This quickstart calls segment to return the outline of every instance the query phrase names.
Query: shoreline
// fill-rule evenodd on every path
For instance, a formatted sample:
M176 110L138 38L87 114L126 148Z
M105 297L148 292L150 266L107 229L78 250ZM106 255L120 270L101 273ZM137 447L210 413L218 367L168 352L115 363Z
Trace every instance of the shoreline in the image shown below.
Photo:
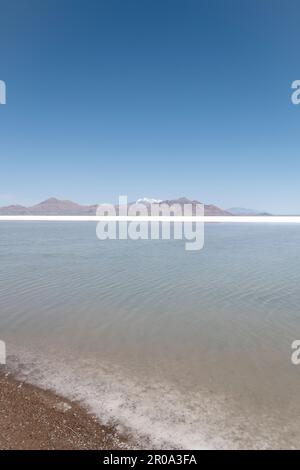
M78 403L69 400L49 390L44 390L38 387L16 379L6 367L0 367L0 450L119 450L133 449L133 444L127 436L119 433L113 424L102 425L97 418Z

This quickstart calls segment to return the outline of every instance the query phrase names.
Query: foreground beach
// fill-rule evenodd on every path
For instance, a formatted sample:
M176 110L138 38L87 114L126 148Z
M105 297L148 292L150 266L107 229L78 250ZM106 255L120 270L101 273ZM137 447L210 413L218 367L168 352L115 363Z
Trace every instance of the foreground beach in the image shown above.
M26 383L16 381L6 370L0 370L0 450L23 449L46 449L50 450L61 449L122 449L131 447L126 437L119 435L114 427L101 425L96 418L85 410L78 404L65 399L49 391L45 391Z

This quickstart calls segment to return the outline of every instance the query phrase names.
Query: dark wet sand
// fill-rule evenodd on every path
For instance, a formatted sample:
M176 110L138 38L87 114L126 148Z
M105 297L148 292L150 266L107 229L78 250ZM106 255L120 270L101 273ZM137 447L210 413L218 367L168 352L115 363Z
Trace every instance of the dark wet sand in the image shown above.
M119 435L114 426L101 425L97 419L78 404L70 401L49 391L45 391L26 383L16 380L2 368L0 372L0 449L47 449L51 450L60 449L124 449L133 448L126 436Z

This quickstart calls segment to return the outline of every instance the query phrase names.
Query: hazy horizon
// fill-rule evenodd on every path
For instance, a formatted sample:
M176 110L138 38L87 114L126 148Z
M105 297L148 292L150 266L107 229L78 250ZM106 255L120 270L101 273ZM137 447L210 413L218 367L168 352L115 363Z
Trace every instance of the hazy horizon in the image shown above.
M114 204L118 204L118 200L110 201L107 200L103 201L96 201L98 202L93 201L88 203L82 203L77 200L72 200L69 198L61 198L54 196L50 196L35 202L31 204L24 205L17 202L5 205L0 205L0 208L3 207L15 206L30 207L53 200L76 203L83 206L88 205L86 206L109 203ZM128 203L135 202L139 201L143 199L148 200L154 200L163 202L167 200L160 197L143 196L135 200L128 200ZM266 211L251 207L243 208L237 205L230 208L219 207L222 209L227 210L231 209L234 210L242 209L257 212L266 212ZM203 201L198 198L187 198L190 201L196 201L203 204L208 205L215 205L212 201ZM173 197L169 200L176 200L187 197L184 194L180 196Z

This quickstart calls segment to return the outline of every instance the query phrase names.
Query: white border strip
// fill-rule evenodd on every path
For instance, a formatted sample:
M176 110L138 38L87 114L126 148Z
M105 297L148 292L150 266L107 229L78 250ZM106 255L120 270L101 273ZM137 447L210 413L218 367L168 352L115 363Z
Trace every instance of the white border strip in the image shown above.
M28 215L21 216L5 215L0 215L0 221L7 221L54 222L108 222L112 221L121 222L128 222L132 221L139 222L199 222L203 223L207 222L228 223L287 223L300 224L300 216L141 216L106 216L104 215L100 216L94 215L96 216L58 216L54 215L48 216L36 215L38 216Z

